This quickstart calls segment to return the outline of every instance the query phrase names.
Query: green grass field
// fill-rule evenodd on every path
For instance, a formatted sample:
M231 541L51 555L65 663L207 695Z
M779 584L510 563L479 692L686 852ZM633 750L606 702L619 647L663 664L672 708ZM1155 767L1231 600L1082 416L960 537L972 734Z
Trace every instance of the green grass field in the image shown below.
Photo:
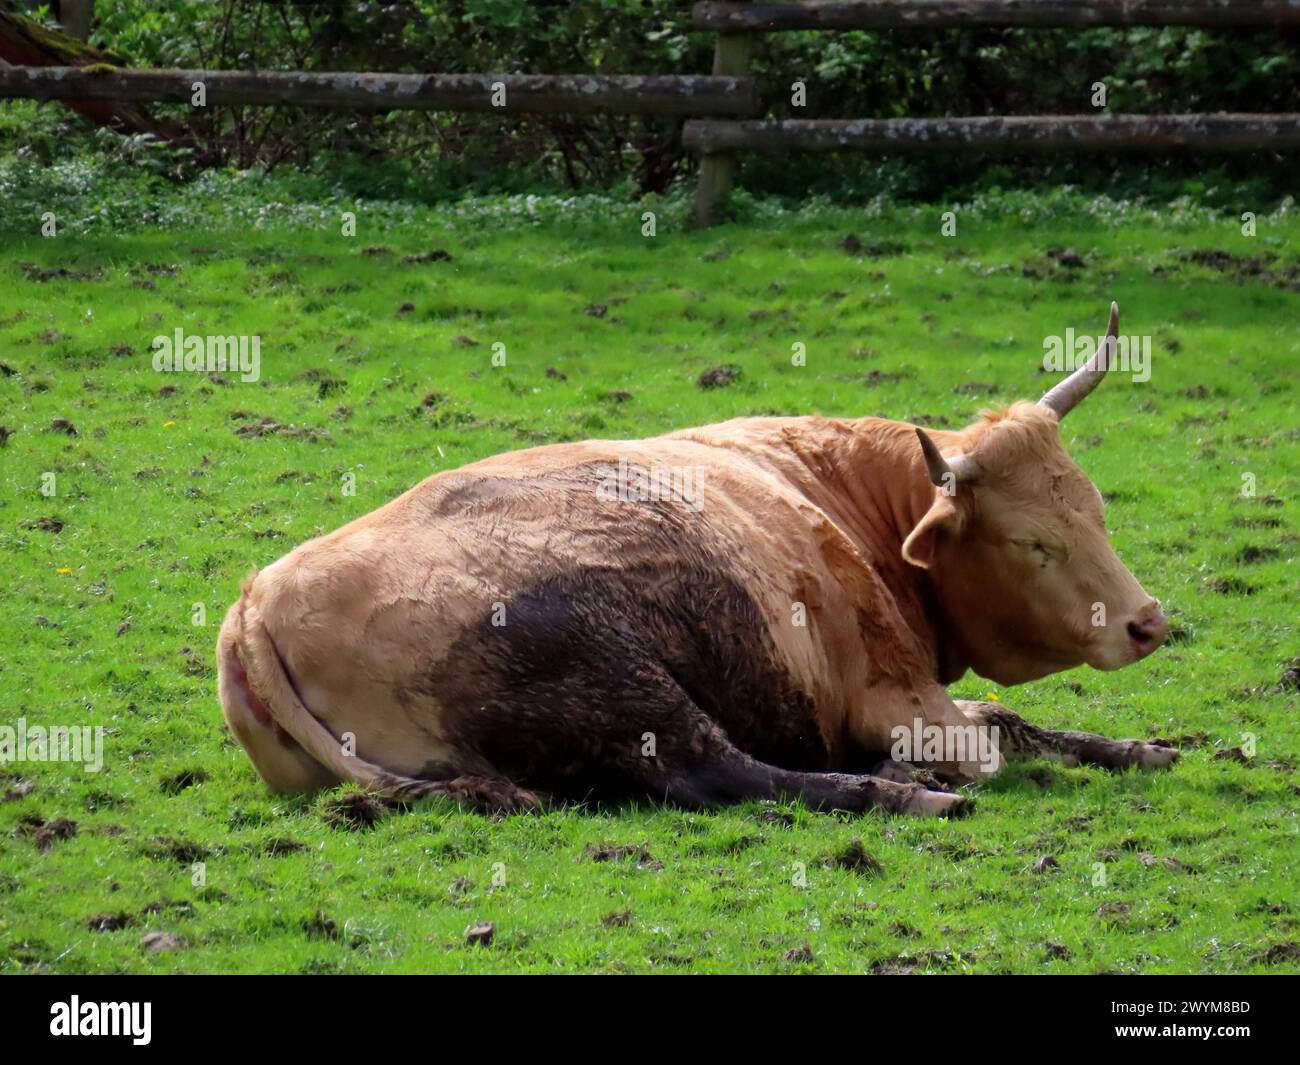
M0 972L834 971L887 972L1300 972L1300 728L1295 676L1297 597L1297 369L1300 365L1300 218L1283 210L1243 237L1238 220L1158 211L972 211L944 238L938 209L770 214L706 233L687 233L668 216L645 238L638 208L580 221L560 211L540 225L494 223L470 212L421 213L349 239L334 224L0 237L0 561L0 724L104 726L103 771L39 761L0 765ZM975 815L955 822L826 815L756 804L707 815L651 805L490 819L438 800L386 811L345 790L290 801L269 796L220 720L212 650L222 615L249 569L380 505L422 478L503 450L584 437L637 437L747 414L883 415L953 428L984 405L1041 395L1044 336L1103 329L1110 299L1120 302L1123 331L1153 338L1150 381L1110 380L1064 424L1067 446L1104 492L1117 551L1173 617L1173 640L1147 661L1108 675L1081 669L1009 691L968 675L952 693L1000 699L1040 725L1177 741L1184 756L1171 772L1145 776L1022 762L976 789ZM261 380L152 370L150 340L180 327L188 334L260 334ZM701 389L698 376L719 365L740 368L730 385ZM490 945L467 943L467 926L491 922ZM793 344L806 345L806 366L791 365Z

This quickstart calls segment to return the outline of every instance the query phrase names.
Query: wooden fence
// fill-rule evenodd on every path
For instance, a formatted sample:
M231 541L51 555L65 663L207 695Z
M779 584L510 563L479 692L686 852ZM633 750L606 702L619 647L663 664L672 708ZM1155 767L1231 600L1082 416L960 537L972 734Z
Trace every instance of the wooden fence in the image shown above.
M24 30L20 17L6 14L0 29L0 54L21 65L0 65L0 96L64 101L90 117L145 131L172 129L124 105L142 102L191 102L200 84L205 104L288 105L374 111L401 109L519 113L611 113L685 116L683 144L701 156L695 210L697 224L710 225L720 219L741 152L909 151L974 150L990 152L1196 149L1206 151L1300 148L1300 114L1076 115L817 120L771 120L758 117L765 110L750 70L754 51L764 34L797 30L896 30L992 26L1005 27L1186 26L1216 28L1236 26L1300 26L1300 0L867 0L856 2L753 3L708 1L692 7L693 27L718 33L712 73L698 76L538 75L471 75L154 70L133 70L94 60L93 49L66 52Z
M1198 149L1218 151L1300 148L1300 114L1091 115L1011 116L832 120L687 121L683 131L684 145L701 155L695 210L697 224L709 226L719 219L734 179L739 152L854 151L878 152L976 150L992 152ZM694 28L719 32L712 73L739 78L747 77L756 43L763 34L796 30L891 30L987 27L1187 26L1216 28L1240 26L1300 26L1300 0L868 0L864 2L814 2L798 3L699 2L691 10Z

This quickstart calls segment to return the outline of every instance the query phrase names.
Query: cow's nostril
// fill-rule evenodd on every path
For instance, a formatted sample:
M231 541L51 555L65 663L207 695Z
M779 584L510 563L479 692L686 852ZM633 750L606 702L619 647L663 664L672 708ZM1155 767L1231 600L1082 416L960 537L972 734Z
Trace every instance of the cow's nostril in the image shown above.
M1127 626L1129 637L1140 644L1144 644L1153 639L1153 635L1136 622L1130 621Z

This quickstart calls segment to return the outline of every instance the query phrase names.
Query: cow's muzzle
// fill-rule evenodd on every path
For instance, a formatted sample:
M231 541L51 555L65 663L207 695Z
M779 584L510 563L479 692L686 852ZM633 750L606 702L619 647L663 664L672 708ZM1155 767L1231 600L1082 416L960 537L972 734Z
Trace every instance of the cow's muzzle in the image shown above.
M1134 653L1134 661L1144 657L1154 651L1167 640L1169 629L1168 620L1162 611L1158 601L1152 599L1136 617L1128 622L1126 629L1130 644Z

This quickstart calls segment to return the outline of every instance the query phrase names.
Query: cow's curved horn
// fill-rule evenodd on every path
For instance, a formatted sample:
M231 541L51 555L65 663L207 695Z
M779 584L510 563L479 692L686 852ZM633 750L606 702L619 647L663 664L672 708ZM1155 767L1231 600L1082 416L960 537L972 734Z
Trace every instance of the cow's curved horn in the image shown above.
M944 487L952 483L970 479L974 472L974 461L970 456L964 455L956 456L950 461L944 458L931 438L919 427L915 428L926 463L930 479L935 486ZM953 480L946 480L949 474Z
M1040 399L1039 403L1055 412L1060 421L1099 384L1114 361L1118 332L1118 304L1112 301L1107 335L1100 350L1083 366L1075 370L1069 377L1055 385Z

